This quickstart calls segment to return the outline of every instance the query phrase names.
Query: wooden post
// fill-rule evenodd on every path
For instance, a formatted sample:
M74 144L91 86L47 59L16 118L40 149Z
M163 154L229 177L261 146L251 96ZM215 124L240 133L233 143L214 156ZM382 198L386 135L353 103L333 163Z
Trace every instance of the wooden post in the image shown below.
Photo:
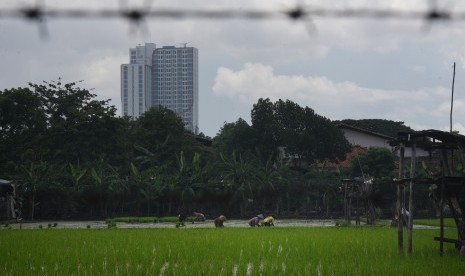
M402 194L403 186L403 182L401 181L397 183L397 200L396 205L397 217L397 221L398 243L398 249L399 253L403 253L403 223L401 205ZM401 142L400 147L399 172L399 180L403 180L403 173L404 153L405 149L403 144Z
M445 199L444 201L445 183L446 185L445 176L448 175L452 175L451 170L449 166L447 155L447 151L444 147L441 151L442 155L442 159L441 182L441 196L439 205L440 211L440 255L442 256L444 252L444 205Z
M452 168L449 164L447 153L447 151L444 147L441 151L442 159L442 175L445 176L452 176L453 174Z
M346 220L349 225L350 223L348 211L348 196L347 185L347 181L344 181L344 212L345 220Z
M444 197L445 181L444 174L442 175L441 188L441 196L439 205L440 211L440 254L442 257L444 250L444 245L443 247L444 237Z
M353 192L353 185L352 182L349 186L349 189L348 194L349 192L351 196L348 199L348 203L347 207L348 213L348 223L351 224L351 207L352 201L351 203Z
M413 196L413 190L415 174L416 164L416 145L414 142L411 147L411 161L410 178L411 178L409 190L409 206L408 227L408 252L410 255L413 251L413 215L414 211Z

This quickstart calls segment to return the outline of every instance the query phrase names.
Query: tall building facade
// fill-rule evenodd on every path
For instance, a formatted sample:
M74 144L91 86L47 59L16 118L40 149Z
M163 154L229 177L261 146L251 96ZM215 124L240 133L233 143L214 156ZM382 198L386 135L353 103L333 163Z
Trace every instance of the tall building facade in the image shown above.
M152 107L157 106L163 106L172 110L183 120L186 129L195 134L199 133L198 132L198 49L184 45L183 47L165 46L158 48L152 43L146 43L145 46L139 46L130 49L130 64L121 64L121 95L123 114L131 117L136 118Z

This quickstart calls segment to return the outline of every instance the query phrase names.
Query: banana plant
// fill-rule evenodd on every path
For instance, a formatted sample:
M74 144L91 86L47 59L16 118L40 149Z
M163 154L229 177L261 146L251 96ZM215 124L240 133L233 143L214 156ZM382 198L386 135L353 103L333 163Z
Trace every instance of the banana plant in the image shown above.
M73 164L69 163L70 172L73 184L73 189L76 191L80 191L82 187L79 184L82 178L87 172L87 168L81 168L79 165L75 166Z
M22 189L25 193L30 193L31 197L30 198L31 211L30 216L31 220L34 220L35 207L39 204L36 202L37 190L41 185L45 185L46 181L45 179L47 175L49 168L50 167L48 163L44 161L38 162L30 162L29 164L21 166L25 176L23 180Z

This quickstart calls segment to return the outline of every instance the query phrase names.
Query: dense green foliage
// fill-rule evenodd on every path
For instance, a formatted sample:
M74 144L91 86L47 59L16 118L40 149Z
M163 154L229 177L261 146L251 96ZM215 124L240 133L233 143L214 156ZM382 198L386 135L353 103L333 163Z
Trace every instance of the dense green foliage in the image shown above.
M300 168L303 160L308 164L314 164L316 161L328 159L343 159L346 152L350 150L350 147L342 132L328 119L315 113L313 109L306 107L304 108L289 100L279 100L272 104L269 99L261 99L254 105L251 113L252 121L252 129L259 133L257 141L259 145L271 145L275 148L282 147L289 156L294 156L297 160L297 164ZM265 152L268 153L274 148L265 148Z
M252 125L241 119L231 123L225 123L213 141L186 132L181 119L172 111L164 107L153 108L136 119L115 116L116 109L106 101L95 100L95 95L73 83L64 84L60 81L31 84L29 88L20 88L0 91L0 178L13 179L17 185L18 202L24 219L67 218L106 218L128 216L176 216L180 211L190 215L193 211L200 211L212 217L222 214L232 217L249 217L258 213L268 213L276 216L305 217L340 216L342 211L341 179L351 175L350 171L329 172L318 170L318 161L341 158L350 147L343 135L330 120L317 114L309 107L304 108L291 101L259 99L251 111ZM391 166L385 154L361 156L364 171L378 178L390 177Z
M445 255L439 257L439 244L432 239L437 234L437 230L416 230L414 236L414 251L412 255L399 255L397 251L397 238L395 229L383 227L301 228L278 228L274 228L174 229L124 229L98 230L92 229L70 230L59 229L13 230L1 230L0 241L0 274L5 275L257 275L461 275L465 267L464 260L459 257L453 245L445 244ZM450 231L446 230L446 236L454 234Z

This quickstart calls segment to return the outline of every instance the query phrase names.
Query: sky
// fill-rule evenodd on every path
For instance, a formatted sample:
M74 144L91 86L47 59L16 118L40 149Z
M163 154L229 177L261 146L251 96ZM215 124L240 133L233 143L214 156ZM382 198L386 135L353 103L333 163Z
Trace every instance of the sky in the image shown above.
M272 19L158 18L148 18L137 26L121 18L46 18L45 24L40 25L22 18L1 16L3 11L28 7L41 3L45 9L82 9L91 10L132 8L186 10L231 10L237 12L253 11L282 12L299 6L306 10L319 7L328 10L367 9L427 12L435 1L421 0L393 0L389 1L351 0L274 1L270 0L164 0L142 1L87 0L73 1L52 0L34 1L3 0L0 4L0 90L27 86L29 82L53 81L61 78L63 82L83 81L78 86L89 89L100 99L109 99L121 116L120 81L120 65L129 62L129 48L150 42L160 47L169 45L180 46L186 44L199 49L199 131L213 138L225 123L236 122L240 117L250 123L250 112L259 98L291 100L303 107L308 106L318 114L333 120L352 119L385 119L403 122L415 130L436 129L449 131L452 93L453 64L456 63L452 124L453 129L465 135L465 19L434 22L411 18L349 18L316 16L295 20L283 15ZM455 15L465 13L465 2L457 0L436 0L437 8ZM46 29L47 37L40 35L40 28Z

